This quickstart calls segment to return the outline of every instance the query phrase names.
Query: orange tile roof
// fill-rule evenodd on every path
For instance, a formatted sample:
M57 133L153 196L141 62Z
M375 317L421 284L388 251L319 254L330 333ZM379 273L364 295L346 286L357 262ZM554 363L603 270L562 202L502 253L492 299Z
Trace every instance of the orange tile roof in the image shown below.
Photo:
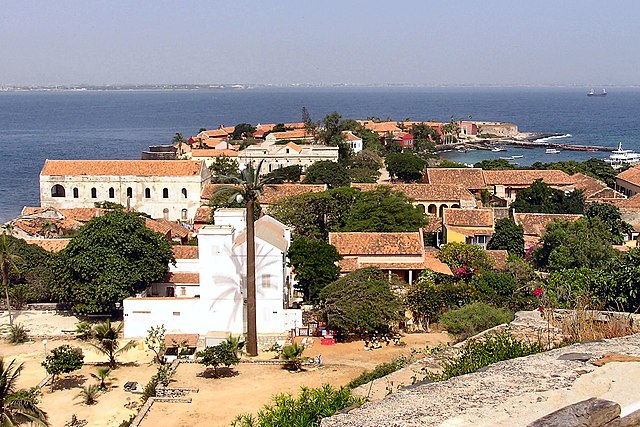
M443 223L445 226L480 227L494 227L494 217L492 209L463 209L445 208L443 211Z
M293 123L285 123L285 127L288 128L293 128L294 130L299 129L304 129L305 127L305 123L297 122Z
M346 273L354 271L361 267L359 267L358 258L356 257L350 257L348 258L342 258L344 259L338 261L337 264L339 267L341 272Z
M49 210L54 211L58 211L57 209L48 207L34 207L24 206L20 214L24 216L29 215L38 214L43 213Z
M508 256L508 251L504 250L486 250L487 255L494 261L494 268L498 270L502 271L506 270L507 266Z
M268 136L271 136L277 140L297 139L310 137L304 129L297 129L288 131L280 132L273 132Z
M225 186L229 186L231 184L205 184L203 187L201 194L201 200L211 200L217 190Z
M329 243L335 247L342 256L353 255L422 255L424 248L421 232L401 232L391 233L359 232L338 232L336 233L329 233Z
M348 141L360 141L363 139L355 135L350 131L344 131L341 133L345 136L345 140Z
M424 263L424 267L437 273L453 276L453 274L449 266L441 261L436 257L436 251L426 251L424 255L425 262Z
M401 129L397 126L396 122L382 122L378 123L370 122L365 122L364 127L369 130L370 130L379 134L383 133L394 132L399 132Z
M198 250L198 246L176 245L171 247L175 259L199 259Z
M428 223L427 224L423 229L423 233L434 233L442 231L442 223L441 219L431 214L427 214Z
M109 210L100 208L75 208L71 209L59 209L60 213L62 213L66 218L75 220L81 222L87 222L97 217L103 216Z
M354 258L357 262L357 268L376 267L383 270L421 270L428 269L434 271L434 272L452 276L453 274L450 268L445 264L436 258L434 251L426 251L423 255L422 261L414 262L398 262L392 261L388 262L378 261L361 262L358 258ZM346 264L347 269L353 266L350 264ZM341 269L341 273L346 271ZM338 266L342 266L340 262Z
M21 230L28 235L36 237L39 236L44 236L48 233L45 230L48 222L54 225L58 231L54 234L60 233L64 234L68 234L71 232L79 230L83 225L83 224L72 219L58 218L43 218L36 217L32 218L19 218L11 222L14 227Z
M605 199L624 199L625 197L623 194L610 188L603 182L595 178L579 173L577 173L571 176L575 180L573 187L577 189L582 190L586 201Z
M192 348L197 347L199 338L199 334L165 334L164 339L166 348L172 348L177 347L179 343L186 342L186 346Z
M42 176L75 176L79 175L96 176L200 176L202 161L182 160L46 160L41 173Z
M448 185L454 184L462 186L467 189L472 190L484 189L486 186L482 169L476 168L427 168L427 181L429 184Z
M290 184L272 184L265 187L263 192L259 197L259 203L266 205L271 204L282 198L308 193L316 193L325 191L327 189L326 185L304 184L292 183Z
M287 144L281 146L280 149L277 150L278 152L283 150L286 147L290 148L299 153L302 151L302 147L292 142L288 142Z
M207 130L200 133L197 135L207 138L218 138L225 137L229 136L229 133L222 129L215 129L211 130Z
M192 158L205 158L226 156L227 157L238 157L238 152L234 150L228 149L193 149L191 153L192 153Z
M192 284L196 284L200 282L199 273L191 272L169 272L165 278L166 283L173 283Z
M153 231L161 234L166 237L170 236L171 231L171 227L168 225L155 220L149 218L145 218L145 223L146 227Z
M169 227L172 237L178 237L183 239L189 237L190 230L181 225L174 221L170 221L163 218L158 218L160 219L155 219L155 221L168 227Z
M484 180L487 185L529 186L539 179L549 185L572 185L576 180L566 173L559 170L483 170Z
M45 251L55 253L60 251L66 247L70 241L70 239L26 239L25 241L26 243L38 246L45 250Z
M624 171L617 175L616 178L628 182L637 186L640 186L640 166L637 165Z
M256 129L266 132L270 131L277 125L275 124L258 124L256 127Z
M560 220L573 222L582 217L582 215L576 214L555 214L533 213L514 213L514 221L523 227L524 233L526 235L541 237L544 233L548 224L554 221Z
M438 184L386 184L396 191L403 192L406 196L418 201L458 201L462 200L471 201L475 201L475 197L468 190L461 186L456 185ZM358 188L364 191L372 191L384 184L352 183L350 187Z
M198 223L201 224L208 223L211 219L213 211L213 208L209 206L202 206L197 209L195 214L194 217L194 223Z
M636 209L640 208L640 193L639 193L625 200L623 200L618 203L616 203L619 207L629 209Z

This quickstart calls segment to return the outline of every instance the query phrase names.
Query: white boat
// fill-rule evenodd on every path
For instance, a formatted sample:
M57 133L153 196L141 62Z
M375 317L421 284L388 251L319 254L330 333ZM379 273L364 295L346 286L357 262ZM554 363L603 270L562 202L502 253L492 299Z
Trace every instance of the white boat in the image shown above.
M490 150L493 152L498 152L507 151L507 149L503 147L495 147Z
M636 153L632 150L624 149L622 148L622 144L620 141L618 149L614 150L608 159L605 159L605 162L609 163L614 168L619 168L626 164L631 164L631 165L640 163L640 153Z
M515 159L523 158L525 156L521 155L513 155L512 158Z
M560 151L554 148L548 148L545 150L545 154L556 154L560 153Z
M511 156L507 157L501 157L498 159L505 160L513 160L513 157Z

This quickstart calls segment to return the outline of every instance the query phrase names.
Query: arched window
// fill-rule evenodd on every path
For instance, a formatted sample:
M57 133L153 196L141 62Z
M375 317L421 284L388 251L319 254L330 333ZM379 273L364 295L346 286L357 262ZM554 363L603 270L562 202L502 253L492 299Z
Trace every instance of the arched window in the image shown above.
M437 215L437 208L435 204L430 204L427 209L428 213L433 215Z
M79 192L78 188L73 188L73 198L79 198Z
M419 211L423 214L425 213L425 206L422 204L418 204L417 207Z
M181 192L184 199L187 199L188 195L187 190L186 188L182 188Z
M169 210L168 208L164 208L163 211L163 218L166 220L170 219L169 218Z
M163 198L169 198L169 192L168 188L163 188Z
M51 189L51 196L54 197L65 197L65 190L63 186L59 184L55 184Z
M91 198L97 198L97 192L96 188L91 188Z
M109 196L109 198L115 198L115 191L113 187L109 188L108 192Z
M461 207L457 204L453 204L452 207L453 208L459 208Z
M181 214L181 218L184 222L185 221L188 219L188 213L187 209L182 209Z
M151 198L151 190L149 188L145 188L145 198Z
M133 196L133 191L131 187L128 187L126 191L127 198L132 198Z

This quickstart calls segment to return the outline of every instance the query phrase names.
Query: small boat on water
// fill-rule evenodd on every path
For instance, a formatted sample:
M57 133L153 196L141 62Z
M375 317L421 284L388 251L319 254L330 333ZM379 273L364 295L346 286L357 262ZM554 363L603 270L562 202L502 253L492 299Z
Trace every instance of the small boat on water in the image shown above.
M545 150L545 154L556 154L560 153L560 151L554 148L548 148Z
M513 155L512 158L515 159L523 158L525 156L521 155Z
M607 94L606 90L604 88L601 93L594 92L594 91L592 88L587 94L588 97L605 97Z
M605 159L605 162L609 163L614 169L620 168L626 164L634 165L640 163L640 153L636 153L632 150L622 148L622 144L620 141L618 149L614 150L608 159Z
M503 147L495 147L490 150L493 152L498 152L507 151L507 149Z

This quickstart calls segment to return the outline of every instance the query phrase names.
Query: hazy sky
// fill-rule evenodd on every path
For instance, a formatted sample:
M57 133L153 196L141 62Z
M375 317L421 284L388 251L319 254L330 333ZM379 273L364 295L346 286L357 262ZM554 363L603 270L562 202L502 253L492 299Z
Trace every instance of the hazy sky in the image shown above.
M376 84L395 83L424 85L489 84L505 85L522 84L603 86L608 85L640 85L640 1L542 0L333 1L329 0L266 1L126 0L2 0L0 7L0 84L41 84L246 83Z

